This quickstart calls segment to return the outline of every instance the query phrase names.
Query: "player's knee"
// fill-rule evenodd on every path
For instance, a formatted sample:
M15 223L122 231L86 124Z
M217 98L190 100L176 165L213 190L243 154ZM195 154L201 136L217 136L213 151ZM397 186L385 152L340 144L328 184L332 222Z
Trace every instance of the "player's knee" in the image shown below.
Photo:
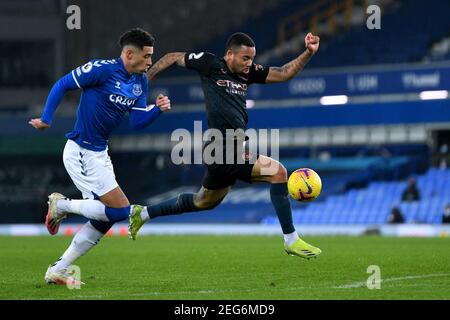
M287 182L287 169L281 164L279 164L277 172L272 176L272 183L282 183Z
M206 202L202 204L202 208L200 209L205 210L211 210L218 206L219 205L221 201L218 201L214 202Z
M213 209L218 206L221 202L223 198L218 200L214 199L196 199L194 203L197 208L201 210L209 210Z

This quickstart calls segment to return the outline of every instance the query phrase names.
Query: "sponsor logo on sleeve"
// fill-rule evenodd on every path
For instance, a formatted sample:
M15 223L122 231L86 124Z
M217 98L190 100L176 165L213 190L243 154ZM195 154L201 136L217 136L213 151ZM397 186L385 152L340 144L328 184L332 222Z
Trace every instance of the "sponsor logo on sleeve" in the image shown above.
M93 63L91 62L89 62L87 63L81 67L82 72L84 73L88 73L92 70L93 66Z
M200 59L204 54L204 52L201 52L197 54L193 53L189 54L188 60L189 58L189 60L196 59Z

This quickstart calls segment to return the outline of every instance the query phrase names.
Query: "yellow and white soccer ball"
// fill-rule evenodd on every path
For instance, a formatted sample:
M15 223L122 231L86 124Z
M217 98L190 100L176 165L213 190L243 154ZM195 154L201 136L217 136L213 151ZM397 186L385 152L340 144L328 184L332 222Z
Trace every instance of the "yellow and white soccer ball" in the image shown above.
M313 170L308 168L302 168L293 172L290 176L288 180L288 189L289 193L294 200L301 202L308 202L312 201L317 198L320 194L322 189L322 184L320 176Z

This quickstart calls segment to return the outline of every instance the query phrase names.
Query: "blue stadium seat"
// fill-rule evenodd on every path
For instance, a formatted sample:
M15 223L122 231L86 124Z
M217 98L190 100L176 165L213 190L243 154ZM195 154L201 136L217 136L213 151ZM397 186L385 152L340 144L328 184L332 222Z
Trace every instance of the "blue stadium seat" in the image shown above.
M437 180L439 188L433 188L433 192L422 192L421 200L413 202L401 202L401 194L406 186L406 182L372 182L364 189L352 189L343 194L330 196L323 202L313 202L305 208L294 210L294 222L301 224L385 224L393 207L398 205L407 223L430 223L437 224L441 223L441 219L445 205L450 202L450 170L441 170L433 168L416 178L420 190L423 191L423 186L435 187ZM271 217L264 220L264 223L278 224L277 217Z

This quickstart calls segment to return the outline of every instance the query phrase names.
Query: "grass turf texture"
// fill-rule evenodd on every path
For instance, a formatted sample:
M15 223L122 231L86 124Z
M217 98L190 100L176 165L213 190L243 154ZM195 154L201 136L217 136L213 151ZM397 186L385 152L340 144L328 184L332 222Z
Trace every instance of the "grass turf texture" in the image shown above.
M60 256L72 239L67 237L0 237L0 299L255 299L450 299L450 239L444 238L329 237L306 237L305 240L323 249L321 257L309 261L285 255L280 237L232 236L144 236L135 241L122 237L103 238L98 246L75 263L81 268L81 278L87 284L79 290L70 290L64 286L47 285L42 278L48 266ZM379 265L382 279L381 290L369 290L365 285L369 276L366 272L369 265Z

